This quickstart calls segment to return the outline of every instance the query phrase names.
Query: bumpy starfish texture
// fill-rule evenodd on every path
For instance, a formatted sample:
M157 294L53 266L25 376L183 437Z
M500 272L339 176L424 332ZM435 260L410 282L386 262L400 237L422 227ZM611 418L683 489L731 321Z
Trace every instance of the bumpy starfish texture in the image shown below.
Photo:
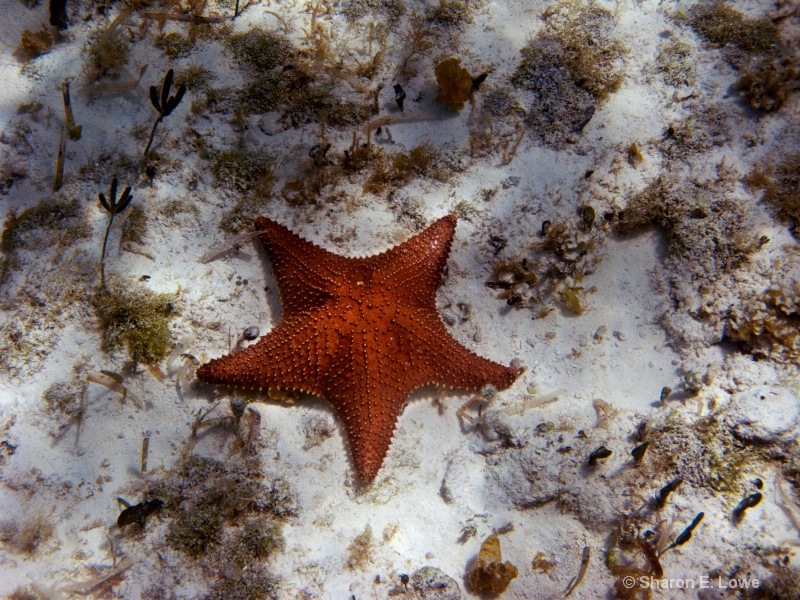
M510 387L522 371L480 357L457 342L444 327L436 308L435 296L454 236L457 219L452 215L441 218L412 239L379 255L362 258L347 258L327 251L302 238L276 222L262 217L255 224L271 261L283 304L282 322L252 346L201 366L196 375L203 382L245 388L291 390L325 397L344 422L358 476L370 482L375 478L387 453L399 414L412 390L431 384L455 388L480 389L489 384L500 390Z

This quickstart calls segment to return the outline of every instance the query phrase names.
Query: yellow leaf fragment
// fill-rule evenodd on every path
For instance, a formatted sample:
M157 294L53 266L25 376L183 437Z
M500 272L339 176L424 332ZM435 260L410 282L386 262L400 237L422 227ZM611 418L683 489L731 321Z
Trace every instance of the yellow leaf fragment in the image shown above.
M449 109L458 111L463 109L465 102L470 98L472 91L472 77L466 69L460 66L460 59L452 57L441 61L435 68L435 73L439 89L437 100Z

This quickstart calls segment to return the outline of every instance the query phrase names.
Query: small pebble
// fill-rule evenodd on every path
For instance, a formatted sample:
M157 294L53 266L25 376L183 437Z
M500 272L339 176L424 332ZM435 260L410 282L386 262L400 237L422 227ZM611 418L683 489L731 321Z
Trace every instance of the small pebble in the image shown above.
M254 340L259 337L260 332L258 326L250 326L245 329L243 333L243 339L250 341Z
M509 176L502 184L502 189L508 189L511 187L517 187L521 181L520 177L514 176Z
M238 418L244 415L247 404L245 400L240 398L231 399L230 404L231 410L234 416Z

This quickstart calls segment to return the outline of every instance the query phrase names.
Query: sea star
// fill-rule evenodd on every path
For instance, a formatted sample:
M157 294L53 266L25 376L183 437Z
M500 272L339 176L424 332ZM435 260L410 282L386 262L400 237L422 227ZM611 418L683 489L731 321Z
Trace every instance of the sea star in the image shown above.
M282 321L254 345L200 366L196 375L202 382L254 389L292 390L324 397L336 410L346 428L358 477L371 482L378 472L387 453L399 415L411 391L428 384L477 390L490 384L500 390L510 387L522 371L514 366L507 367L476 355L453 338L444 326L437 312L435 296L455 233L456 218L448 214L406 242L380 254L363 258L351 258L333 254L298 236L283 225L263 217L256 219L256 226L273 268L283 303Z

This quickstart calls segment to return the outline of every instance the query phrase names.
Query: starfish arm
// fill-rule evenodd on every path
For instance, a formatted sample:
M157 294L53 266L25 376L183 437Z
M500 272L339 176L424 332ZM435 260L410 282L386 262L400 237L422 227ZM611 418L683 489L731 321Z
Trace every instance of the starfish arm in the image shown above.
M352 268L351 259L331 253L294 233L284 226L265 217L259 217L255 223L260 238L270 259L279 288L285 315L304 311L310 308L320 306L333 295L348 268Z
M357 475L361 480L372 481L380 469L390 446L398 417L413 387L402 374L394 370L395 363L391 349L375 343L382 337L379 332L367 330L353 331L348 342L342 345L350 349L341 354L342 365L332 370L339 375L331 379L324 396L336 410L344 424L350 446Z
M521 373L518 369L507 367L478 356L461 345L446 330L435 312L427 313L420 310L396 312L389 329L352 329L339 346L340 353L329 372L337 374L326 381L322 395L334 406L345 426L356 471L361 480L372 481L380 469L390 446L398 417L412 391L428 383L477 390L489 384L501 389L507 389Z
M336 334L330 332L318 315L306 315L299 317L286 319L255 344L204 364L197 370L197 378L206 383L233 386L254 390L271 389L291 390L322 396L323 388L321 383L329 366L337 344Z
M389 449L399 415L404 405L407 394L400 395L390 389L382 390L373 387L373 392L369 397L359 394L348 395L337 393L329 395L328 399L335 408L337 413L344 423L356 473L362 481L373 481L384 461Z
M455 216L449 214L435 222L419 234L404 243L381 254L370 258L374 270L373 281L382 285L388 290L397 295L399 301L405 305L431 308L435 306L435 297L452 243L457 221Z
M410 363L403 368L418 373L419 380L415 387L427 384L434 384L453 388L478 389L491 385L500 390L508 389L516 380L523 370L510 366L505 366L480 356L463 346L447 331L436 312L419 310L413 311L400 311L395 318L396 327L402 331L401 342L406 348L405 353Z

